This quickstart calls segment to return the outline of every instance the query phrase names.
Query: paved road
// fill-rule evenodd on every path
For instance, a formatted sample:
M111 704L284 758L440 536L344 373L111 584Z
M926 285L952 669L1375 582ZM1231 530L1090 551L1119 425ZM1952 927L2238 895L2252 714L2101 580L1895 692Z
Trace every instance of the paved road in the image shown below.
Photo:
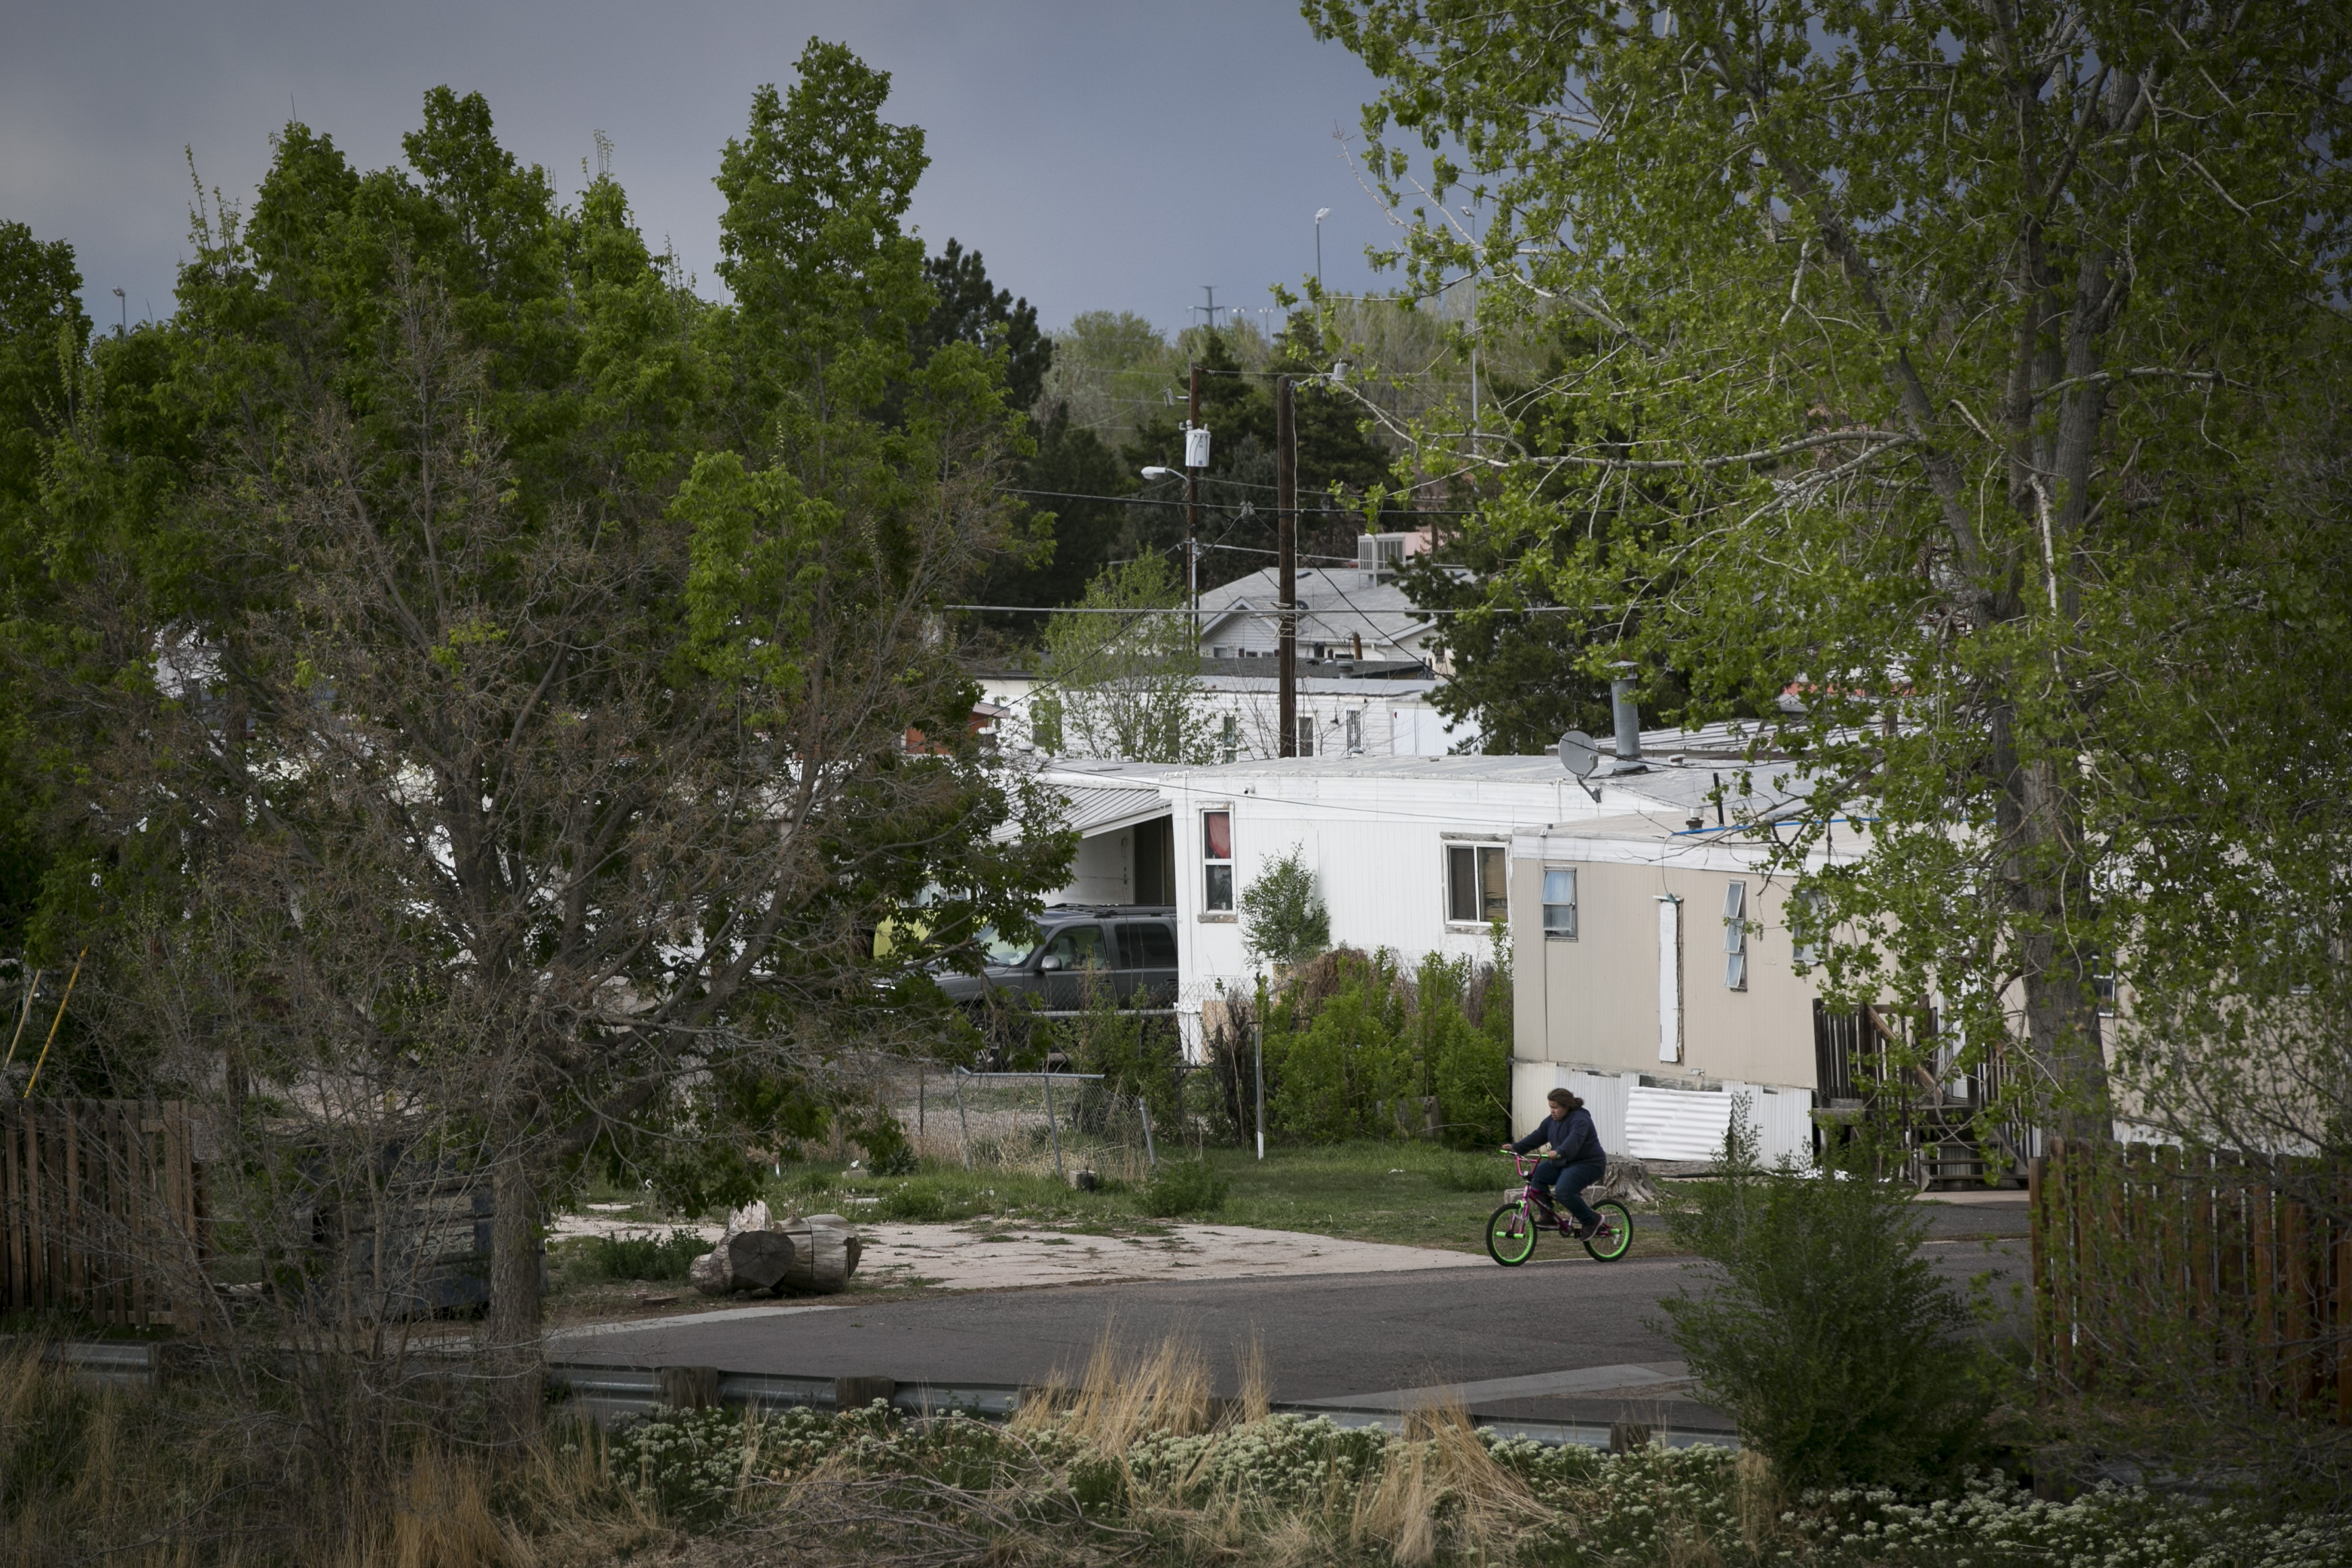
M1659 1301L1688 1279L1683 1260L1635 1257L1608 1266L1567 1257L1509 1270L1059 1287L838 1305L742 1311L563 1339L550 1348L558 1360L636 1365L698 1364L735 1371L824 1376L884 1375L903 1383L1032 1383L1075 1379L1104 1336L1138 1356L1175 1334L1200 1347L1222 1392L1237 1392L1242 1364L1253 1341L1262 1346L1277 1401L1340 1401L1367 1393L1494 1382L1601 1366L1680 1373L1672 1345L1649 1328ZM1479 1413L1565 1419L1614 1418L1631 1396L1599 1397L1560 1392L1473 1399ZM1978 1243L1937 1246L1938 1266L1960 1279L1990 1266L2022 1270L2022 1246L2004 1241L1991 1260ZM1683 1424L1701 1413L1648 1394L1640 1398L1650 1417Z

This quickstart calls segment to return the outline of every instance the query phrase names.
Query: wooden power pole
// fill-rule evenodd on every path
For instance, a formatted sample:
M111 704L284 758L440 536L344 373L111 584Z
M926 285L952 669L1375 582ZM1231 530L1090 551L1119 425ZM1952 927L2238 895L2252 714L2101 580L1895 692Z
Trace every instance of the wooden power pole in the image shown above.
M1292 381L1283 376L1276 382L1276 503L1278 528L1278 607L1279 757L1291 758L1297 756L1297 497L1296 446Z
M1186 444L1186 576L1187 605L1190 612L1193 659L1200 657L1202 625L1200 612L1198 575L1199 487L1202 464L1206 459L1205 444L1196 433L1201 432L1201 401L1202 371L1197 361L1190 366L1189 420Z

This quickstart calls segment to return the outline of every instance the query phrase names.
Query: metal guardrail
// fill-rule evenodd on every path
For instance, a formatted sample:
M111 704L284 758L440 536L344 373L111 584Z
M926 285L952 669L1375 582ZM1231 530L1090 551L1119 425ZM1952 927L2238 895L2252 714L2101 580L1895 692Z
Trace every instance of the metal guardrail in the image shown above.
M570 1388L572 1408L600 1422L651 1413L661 1405L658 1369L551 1363L548 1376ZM926 1383L897 1385L888 1403L902 1414L919 1416L959 1413L987 1419L1006 1419L1020 1408L1024 1397L1066 1396L1066 1390L1004 1384ZM829 1410L836 1408L837 1380L802 1376L719 1372L718 1388L720 1403L777 1409L803 1406ZM1469 1413L1475 1425L1506 1438L1523 1438L1551 1446L1612 1447L1611 1423L1480 1416ZM1326 1417L1340 1427L1406 1431L1410 1414L1395 1409L1272 1401L1268 1413ZM1657 1425L1647 1428L1652 1440L1671 1448L1703 1446L1739 1447L1731 1431Z
M663 1368L556 1362L545 1368L551 1382L562 1385L570 1410L600 1425L652 1413L663 1406ZM776 1410L802 1407L835 1411L845 1394L852 1405L864 1404L864 1394L878 1396L881 1380L720 1371L716 1374L716 1395L722 1405ZM1067 1397L1067 1389L996 1383L935 1382L895 1384L887 1400L894 1411L918 1417L955 1414L1001 1422L1019 1411L1025 1397ZM43 1358L65 1365L77 1382L98 1386L154 1386L165 1346L147 1342L67 1342L45 1344ZM1470 1420L1503 1437L1558 1446L1612 1447L1614 1435L1610 1423L1480 1416L1473 1409ZM1399 1409L1273 1402L1268 1413L1326 1417L1338 1427L1406 1431L1410 1414ZM1728 1431L1650 1425L1648 1439L1670 1448L1740 1446Z

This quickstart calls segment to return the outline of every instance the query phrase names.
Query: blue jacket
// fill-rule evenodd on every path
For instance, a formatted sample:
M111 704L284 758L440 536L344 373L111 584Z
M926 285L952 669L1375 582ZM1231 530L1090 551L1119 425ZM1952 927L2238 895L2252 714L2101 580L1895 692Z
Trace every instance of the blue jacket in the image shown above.
M1555 1152L1552 1157L1563 1165L1606 1162L1606 1156L1589 1112L1580 1107L1564 1117L1549 1116L1530 1134L1510 1145L1516 1153L1526 1154L1548 1144Z

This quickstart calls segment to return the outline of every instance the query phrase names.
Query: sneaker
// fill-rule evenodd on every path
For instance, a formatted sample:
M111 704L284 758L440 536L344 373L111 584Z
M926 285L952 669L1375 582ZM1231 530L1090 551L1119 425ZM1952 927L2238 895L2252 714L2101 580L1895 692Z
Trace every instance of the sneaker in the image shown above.
M1573 1239L1581 1241L1591 1239L1600 1234L1603 1228L1602 1223L1597 1220L1591 1224L1574 1230Z

